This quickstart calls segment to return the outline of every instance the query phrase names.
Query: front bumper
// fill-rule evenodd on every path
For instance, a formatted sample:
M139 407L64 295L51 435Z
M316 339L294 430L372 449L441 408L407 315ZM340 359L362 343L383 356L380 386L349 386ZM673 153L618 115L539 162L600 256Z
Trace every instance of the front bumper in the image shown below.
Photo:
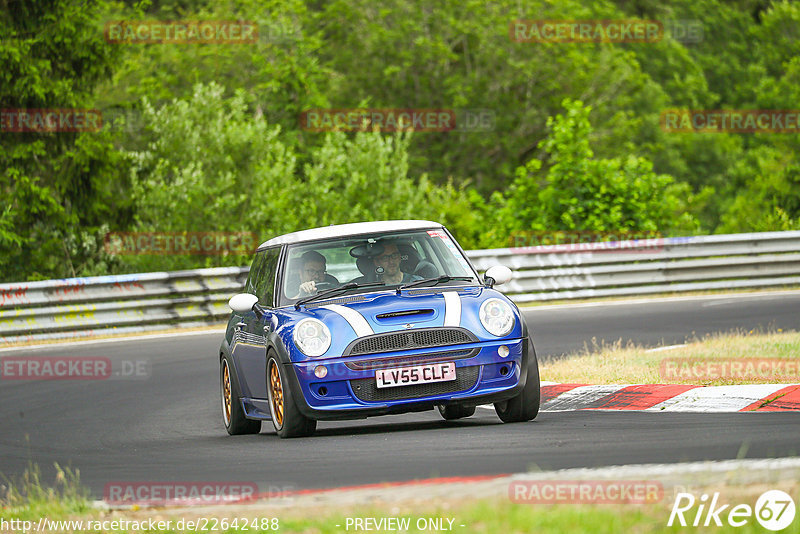
M370 416L429 410L440 404L457 403L467 405L476 405L503 401L518 395L524 385L525 371L528 359L528 338L524 338L427 349L354 357L347 357L300 363L284 363L289 387L299 410L307 417L319 420L356 419ZM375 385L375 366L402 367L453 360L456 367L457 381L378 389ZM313 372L321 364L327 368L327 376L320 380ZM509 348L509 356L501 357L497 352L502 344Z

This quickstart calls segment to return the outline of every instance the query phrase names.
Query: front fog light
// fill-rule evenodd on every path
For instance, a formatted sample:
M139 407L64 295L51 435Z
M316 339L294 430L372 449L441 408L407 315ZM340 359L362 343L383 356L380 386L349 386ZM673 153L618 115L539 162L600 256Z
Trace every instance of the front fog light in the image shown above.
M507 357L508 356L510 351L508 347L504 345L501 345L498 349L498 355L503 358Z
M321 379L326 377L328 372L326 367L324 365L320 365L315 368L314 373L316 377Z

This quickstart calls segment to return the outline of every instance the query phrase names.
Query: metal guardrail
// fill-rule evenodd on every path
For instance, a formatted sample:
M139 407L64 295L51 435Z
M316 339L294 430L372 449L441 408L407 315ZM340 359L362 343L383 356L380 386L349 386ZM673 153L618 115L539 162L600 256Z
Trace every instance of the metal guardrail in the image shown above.
M800 231L791 231L670 238L577 245L564 245L468 251L471 260L480 271L498 263L511 267L515 278L500 288L517 302L525 302L615 296L645 295L656 293L781 286L800 284ZM589 251L575 251L581 247L593 249Z
M483 271L495 264L504 264L512 269L514 277L508 284L498 287L518 303L524 302L706 290L800 285L800 231L652 239L644 240L467 251L467 255L479 270ZM228 316L227 299L242 288L249 270L246 266L222 268L81 278L22 283L0 284L0 342L75 337L154 330L169 325L185 327L218 323Z
M207 269L79 278L22 283L0 284L0 342L62 338L137 332L161 329L166 325L185 327L206 325L220 322L230 311L227 305L228 298L243 288L250 267L228 267Z

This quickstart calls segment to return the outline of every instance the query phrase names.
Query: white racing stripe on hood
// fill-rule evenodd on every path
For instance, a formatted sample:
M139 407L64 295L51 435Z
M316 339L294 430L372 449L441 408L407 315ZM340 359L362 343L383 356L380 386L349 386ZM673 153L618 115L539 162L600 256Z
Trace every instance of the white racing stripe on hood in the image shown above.
M361 337L374 334L373 330L365 318L357 311L342 305L334 304L322 306L320 307L334 312L342 316L350 325L354 330L357 337Z
M462 308L460 295L456 292L443 292L442 294L445 300L445 309L444 326L447 327L460 326L461 318L461 310Z

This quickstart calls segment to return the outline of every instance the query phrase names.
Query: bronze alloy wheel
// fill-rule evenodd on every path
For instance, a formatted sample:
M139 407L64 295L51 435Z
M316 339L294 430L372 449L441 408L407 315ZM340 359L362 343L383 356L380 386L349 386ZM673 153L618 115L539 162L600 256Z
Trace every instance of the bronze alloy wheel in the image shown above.
M276 428L280 429L283 427L284 417L284 398L282 384L277 364L272 361L270 367L269 379L270 389L270 399L272 411Z
M222 394L224 420L226 425L229 425L231 420L232 399L231 388L231 382L229 370L227 362L223 360L223 367Z
M230 356L223 356L220 361L219 375L220 381L221 405L224 424L228 435L258 434L261 429L261 420L248 419L243 405L241 392L237 378L235 367Z
M298 408L298 402L293 395L286 373L294 372L289 365L282 368L275 354L270 350L268 358L266 377L270 413L274 429L280 438L292 438L309 436L313 434L316 428L316 421L305 416ZM302 398L298 401L302 402Z

